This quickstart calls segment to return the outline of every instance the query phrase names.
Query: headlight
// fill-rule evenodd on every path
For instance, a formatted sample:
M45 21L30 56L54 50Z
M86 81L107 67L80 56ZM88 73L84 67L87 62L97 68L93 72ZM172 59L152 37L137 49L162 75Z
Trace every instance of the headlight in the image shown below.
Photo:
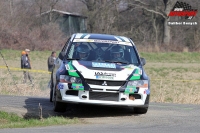
M127 85L128 86L141 87L147 88L148 86L148 80L136 80L132 81L129 81Z
M70 80L70 82L75 83L76 81L76 77L71 77Z
M81 79L77 77L73 77L66 75L60 75L60 82L67 83L74 83L81 84L82 83Z

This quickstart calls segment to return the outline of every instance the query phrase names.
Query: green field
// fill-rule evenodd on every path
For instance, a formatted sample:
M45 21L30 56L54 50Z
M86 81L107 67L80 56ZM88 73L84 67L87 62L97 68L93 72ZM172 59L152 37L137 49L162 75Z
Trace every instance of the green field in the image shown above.
M200 85L200 53L179 53L172 52L168 53L140 53L140 56L146 59L145 71L149 76L151 80L151 102L163 102L180 103L199 104L200 100L198 88ZM5 66L6 66L4 61L1 56L0 63L0 94L15 95L32 96L36 96L49 97L49 88L47 87L50 75L47 71L47 59L51 52L52 51L31 51L30 55L32 66L33 71L30 72L34 78L35 86L33 87L29 84L22 84L23 74L20 68L20 57L21 51L11 50L0 50L7 64L10 69L11 75L9 72Z

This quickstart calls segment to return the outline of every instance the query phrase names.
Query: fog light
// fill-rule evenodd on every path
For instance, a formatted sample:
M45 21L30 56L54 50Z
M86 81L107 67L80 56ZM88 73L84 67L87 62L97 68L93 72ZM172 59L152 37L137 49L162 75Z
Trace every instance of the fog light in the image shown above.
M86 95L82 95L83 100L84 99L88 97Z
M129 99L131 100L135 100L135 97L133 95L129 95Z
M121 98L121 101L125 101L127 99L125 98Z

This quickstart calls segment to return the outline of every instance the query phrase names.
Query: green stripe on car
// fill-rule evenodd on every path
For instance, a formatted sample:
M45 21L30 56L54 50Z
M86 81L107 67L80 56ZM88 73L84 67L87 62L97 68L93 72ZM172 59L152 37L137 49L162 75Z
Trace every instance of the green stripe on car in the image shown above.
M73 65L72 67L72 62L69 62L68 64L70 68L69 68L68 72L70 76L79 77L80 77L76 71L71 71L69 70L74 70Z
M139 69L136 69L134 73L130 79L131 80L136 80L140 79Z

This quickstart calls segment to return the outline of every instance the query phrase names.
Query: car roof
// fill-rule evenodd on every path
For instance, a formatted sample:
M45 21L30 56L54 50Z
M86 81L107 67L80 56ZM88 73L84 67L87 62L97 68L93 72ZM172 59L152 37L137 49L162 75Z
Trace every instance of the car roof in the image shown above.
M77 39L92 39L107 40L117 41L126 42L130 42L130 39L126 37L122 36L112 35L108 34L104 34L90 33L76 33L75 35L74 33L74 38Z

